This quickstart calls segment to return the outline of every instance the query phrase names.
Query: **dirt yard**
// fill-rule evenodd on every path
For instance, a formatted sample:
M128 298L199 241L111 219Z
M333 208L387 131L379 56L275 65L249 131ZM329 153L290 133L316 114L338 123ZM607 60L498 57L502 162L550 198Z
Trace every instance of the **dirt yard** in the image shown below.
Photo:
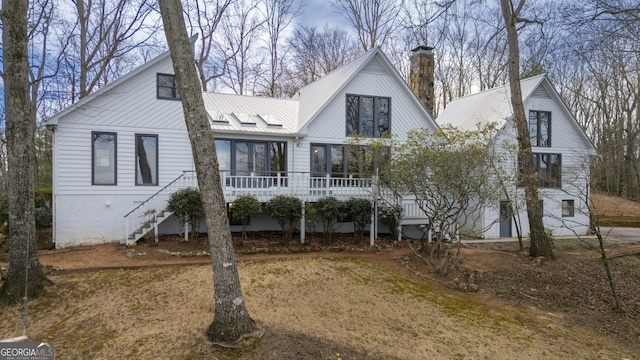
M188 359L336 359L339 352L342 359L570 359L640 359L640 241L624 243L607 241L607 250L622 311L614 311L610 287L593 238L555 241L556 260L535 260L518 251L516 243L468 243L460 249L459 265L447 275L435 274L409 250L406 242L396 243L387 238L379 239L376 249L368 247L366 238L359 242L348 236L337 236L327 245L315 239L309 247L295 242L283 248L279 233L252 233L249 241L237 249L242 286L250 313L265 332L261 340L233 350L210 346L203 335L213 313L212 274L205 238L185 243L177 237L163 237L159 244L144 241L131 249L114 244L51 250L47 231L40 232L40 261L55 284L43 298L30 301L28 335L33 339L55 342L57 359L157 358L159 348L163 358ZM22 306L0 309L0 339L22 335ZM640 214L639 203L609 205L612 209L628 206L619 214ZM6 267L7 249L0 249L0 267Z
M243 288L251 314L266 331L263 338L239 351L208 346L203 334L212 314L211 270L205 240L186 243L174 237L165 238L158 244L143 243L129 249L115 244L42 251L39 259L57 284L44 299L31 301L29 333L32 337L56 342L57 358L83 358L90 353L95 358L152 358L159 347L171 358L256 359L336 359L336 352L344 359L554 358L637 358L640 351L640 243L613 244L609 246L616 286L623 308L621 313L613 312L611 295L598 254L581 241L556 242L557 260L539 263L518 252L515 244L471 244L461 248L459 269L445 276L432 273L404 244L396 245L384 238L374 250L343 236L323 248L317 241L310 247L294 244L288 248L281 247L278 233L256 234L237 252ZM21 306L0 310L0 318L12 320L0 324L0 338L15 336L21 329ZM478 286L478 292L461 291L462 283Z

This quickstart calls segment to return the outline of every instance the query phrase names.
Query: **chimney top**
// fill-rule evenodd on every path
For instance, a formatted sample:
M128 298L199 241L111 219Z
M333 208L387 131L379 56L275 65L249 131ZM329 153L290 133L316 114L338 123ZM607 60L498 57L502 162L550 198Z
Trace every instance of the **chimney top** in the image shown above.
M433 47L431 47L424 45L422 45L417 47L412 50L412 56L416 55L421 54L433 55Z

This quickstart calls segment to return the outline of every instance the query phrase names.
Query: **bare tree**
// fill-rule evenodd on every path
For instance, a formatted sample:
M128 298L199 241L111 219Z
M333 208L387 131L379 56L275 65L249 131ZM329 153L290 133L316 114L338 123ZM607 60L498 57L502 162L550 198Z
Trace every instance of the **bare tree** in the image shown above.
M208 232L210 251L213 271L215 306L214 318L206 332L209 339L215 342L228 343L236 341L253 330L255 325L246 308L240 283L222 189L213 133L210 127L202 96L201 89L193 61L194 54L186 32L182 8L179 0L159 0L167 40L173 61L173 65L182 101L185 120L190 139Z
M218 61L212 58L212 52L216 46L216 32L228 7L237 0L224 0L208 1L198 0L193 2L187 2L187 16L189 31L192 36L199 32L198 42L200 48L197 50L195 62L201 84L204 91L210 90L214 80L219 77L222 76L229 58L218 59Z
M27 58L27 20L28 0L4 0L2 14L3 32L3 56L5 92L6 131L8 163L9 229L10 255L7 278L0 290L0 302L12 304L24 300L26 305L27 298L39 295L50 282L43 273L38 259L35 222L34 183L34 145L35 123L34 118L31 114L31 102L29 98L29 66Z
M519 167L521 171L530 230L530 256L535 257L543 256L547 258L554 258L550 240L545 231L542 219L542 207L539 201L537 182L538 177L533 158L527 120L524 109L520 84L520 67L518 37L516 25L526 20L519 16L526 0L519 0L516 6L509 0L501 0L501 7L506 27L509 50L509 59L508 63L511 100L513 111L513 121L516 126L519 149L518 157Z
M289 39L288 43L291 53L291 59L287 77L289 81L290 95L294 93L300 88L316 80L355 58L359 54L355 49L355 44L350 38L346 31L335 27L334 28L326 27L320 31L317 27L308 27L302 26L295 29L294 33Z
M261 92L268 96L274 97L282 95L282 89L280 89L280 81L285 69L283 61L284 58L282 36L292 22L300 13L301 5L295 5L294 0L264 0L264 10L265 26L267 38L265 39L267 51L269 55L268 64L269 67L267 73L262 76L264 79L264 90Z
M396 28L396 21L401 11L403 0L398 1L394 0L333 0L333 4L338 11L343 14L353 27L356 32L358 39L364 51L367 51L377 46L383 46L388 38Z
M67 25L72 44L64 50L64 66L67 78L72 88L70 97L73 102L83 98L123 73L132 69L137 65L135 59L128 59L127 55L137 48L152 41L158 26L157 22L152 19L153 9L149 0L73 0L75 13L75 19Z
M256 42L260 35L259 31L264 23L259 13L257 0L238 0L228 8L227 15L223 18L220 38L217 43L218 58L226 60L225 74L218 79L224 86L238 94L251 94L255 92L258 80L258 75L261 70L264 59L262 54L256 47Z

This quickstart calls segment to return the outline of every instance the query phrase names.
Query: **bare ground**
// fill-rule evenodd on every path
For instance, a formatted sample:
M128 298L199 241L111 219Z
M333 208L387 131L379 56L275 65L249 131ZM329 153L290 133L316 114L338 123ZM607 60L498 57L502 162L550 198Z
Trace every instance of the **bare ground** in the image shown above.
M144 243L129 249L114 244L42 251L40 258L57 284L45 299L32 301L30 335L41 340L49 339L56 342L59 358L85 358L89 353L94 358L152 358L154 349L164 348L169 358L256 359L333 359L338 352L344 359L557 358L638 358L640 345L640 243L609 244L610 255L637 254L617 257L611 261L624 312L613 312L610 292L598 254L580 241L557 242L557 260L539 263L518 252L515 244L472 244L461 249L460 267L446 276L432 273L404 246L382 239L378 248L369 249L364 241L356 245L351 237L337 236L329 245L321 246L317 240L309 247L296 244L283 248L277 233L256 233L238 252L243 287L251 314L266 331L261 341L233 350L210 347L203 335L212 313L211 269L204 239L186 244L175 237L164 238L159 245ZM0 310L0 318L13 319L0 325L0 338L15 336L20 327L20 307ZM460 283L468 283L471 274L480 291L471 293L460 290Z

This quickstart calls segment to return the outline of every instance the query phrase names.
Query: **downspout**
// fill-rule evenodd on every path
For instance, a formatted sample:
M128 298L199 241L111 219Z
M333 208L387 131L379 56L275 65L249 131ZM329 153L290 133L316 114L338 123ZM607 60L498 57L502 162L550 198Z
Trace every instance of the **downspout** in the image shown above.
M56 247L56 237L57 231L56 233L57 203L57 168L56 163L57 161L56 131L57 125L47 125L46 127L52 134L52 196L51 200L52 224L52 242L55 249Z

